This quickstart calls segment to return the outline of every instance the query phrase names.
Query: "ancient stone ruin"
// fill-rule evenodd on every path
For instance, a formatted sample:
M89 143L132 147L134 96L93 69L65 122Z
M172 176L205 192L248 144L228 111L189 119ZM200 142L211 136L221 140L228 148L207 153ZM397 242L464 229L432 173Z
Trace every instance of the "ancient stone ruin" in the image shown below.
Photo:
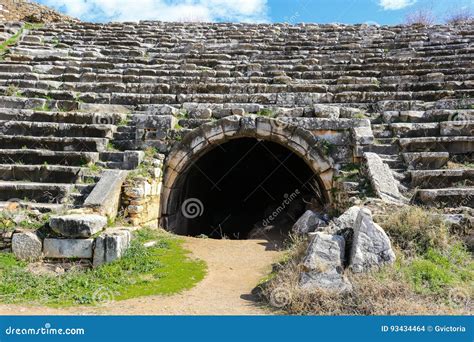
M60 23L26 28L22 23L2 23L3 37L19 37L5 52L0 63L0 202L7 212L26 209L38 215L50 212L49 229L41 234L17 231L13 236L13 249L21 258L87 258L97 265L120 257L130 241L133 226L159 225L178 234L215 237L246 238L280 224L292 226L310 205L328 216L331 208L346 208L369 196L394 204L410 203L443 208L454 214L474 205L473 168L473 47L474 25L468 23L457 26L404 26L171 23L145 21L138 23ZM356 233L380 237L379 251L362 239L350 251L354 271L376 262L393 262L393 254L368 212L359 208L349 227L358 226ZM313 259L306 261L307 277L326 283L327 277L314 273L314 263L321 246L333 246L343 252L345 242L329 231L313 233ZM349 286L340 275L341 255L336 253L327 261L329 278L338 280L342 289ZM310 234L320 224L327 224L330 218L305 216L314 228L301 228ZM109 227L117 217L130 225ZM11 234L5 234L5 247L11 244Z

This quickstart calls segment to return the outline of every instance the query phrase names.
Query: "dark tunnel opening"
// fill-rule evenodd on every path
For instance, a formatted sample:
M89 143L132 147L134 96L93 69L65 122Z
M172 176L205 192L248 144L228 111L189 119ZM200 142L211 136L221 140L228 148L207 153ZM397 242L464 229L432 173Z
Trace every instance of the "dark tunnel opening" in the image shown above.
M239 138L215 147L195 161L178 179L175 194L176 214L172 230L177 234L193 236L205 235L212 238L244 239L253 238L267 238L271 235L286 236L294 223L304 212L310 203L318 202L321 207L324 203L317 177L303 159L285 147L277 143L249 138Z

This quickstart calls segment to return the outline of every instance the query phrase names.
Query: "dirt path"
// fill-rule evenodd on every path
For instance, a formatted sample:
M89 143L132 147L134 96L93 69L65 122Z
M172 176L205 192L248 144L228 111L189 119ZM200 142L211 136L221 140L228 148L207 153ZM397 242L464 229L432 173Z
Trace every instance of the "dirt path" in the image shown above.
M133 315L256 315L269 314L267 311L255 304L251 291L261 278L270 272L272 263L281 256L281 252L274 250L274 246L263 240L222 240L186 238L186 248L192 252L192 256L206 261L208 268L208 273L204 280L191 290L171 296L158 296L144 297L106 304L99 307L77 307L65 309L58 309L30 306L6 305L0 305L0 315L47 315L80 314Z

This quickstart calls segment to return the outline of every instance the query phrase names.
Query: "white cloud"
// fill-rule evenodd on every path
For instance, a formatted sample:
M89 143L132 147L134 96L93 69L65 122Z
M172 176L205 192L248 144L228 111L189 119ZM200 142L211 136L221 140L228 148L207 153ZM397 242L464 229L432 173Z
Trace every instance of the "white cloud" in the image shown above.
M42 0L44 4L61 10L67 14L84 20L97 21L128 21L149 20L172 21L206 21L210 22L219 20L226 21L255 22L262 22L267 21L267 0Z
M398 10L413 5L418 0L379 0L379 5L385 10Z

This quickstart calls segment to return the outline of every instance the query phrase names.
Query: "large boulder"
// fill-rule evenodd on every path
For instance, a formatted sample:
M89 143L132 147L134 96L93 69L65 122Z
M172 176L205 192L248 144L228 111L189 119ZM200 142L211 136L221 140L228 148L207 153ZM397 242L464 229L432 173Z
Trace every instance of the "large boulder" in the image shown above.
M388 236L382 228L374 222L370 210L364 208L360 210L356 221L354 225L354 235L351 252L349 265L353 272L362 272L367 271L375 267L379 267L385 264L390 264L394 262L396 258Z
M49 224L53 231L54 231L62 236L72 238L87 238L101 231L107 225L107 219L103 216L92 214L89 215L85 214L71 214L73 215L68 215L52 217Z
M12 250L17 259L28 261L32 261L40 259L42 256L42 242L40 238L33 232L23 232L19 233L15 233L12 238Z
M312 239L308 247L305 258L303 262L303 271L300 277L300 286L304 289L312 290L319 289L328 291L341 292L350 291L352 286L343 273L343 262L344 258L345 242L342 236L326 234L322 232L312 233Z
M327 223L323 220L322 216L315 212L308 209L297 221L293 226L292 230L294 234L300 235L304 235L313 232L317 231L319 228L327 226Z

